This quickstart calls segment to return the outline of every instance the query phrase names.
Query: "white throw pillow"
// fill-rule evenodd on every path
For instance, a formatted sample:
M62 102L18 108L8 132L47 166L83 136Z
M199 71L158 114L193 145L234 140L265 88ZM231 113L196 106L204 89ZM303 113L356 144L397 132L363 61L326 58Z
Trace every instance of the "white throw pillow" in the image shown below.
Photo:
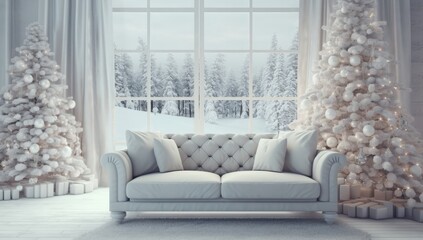
M253 168L254 171L265 171L282 172L284 164L287 145L287 139L260 139L255 156Z
M126 130L127 151L132 163L133 173L134 177L150 173L159 171L155 157L154 152L153 145L154 139L162 138L162 135L158 133L146 132L138 132Z
M174 140L170 139L154 139L154 152L156 159L160 172L166 172L183 170L183 167L181 158L176 144Z
M314 158L316 154L318 138L318 132L315 130L309 130L305 131L289 131L279 132L279 139L287 139L287 149L284 168L284 171L302 174L307 176L311 176L312 170L312 166Z

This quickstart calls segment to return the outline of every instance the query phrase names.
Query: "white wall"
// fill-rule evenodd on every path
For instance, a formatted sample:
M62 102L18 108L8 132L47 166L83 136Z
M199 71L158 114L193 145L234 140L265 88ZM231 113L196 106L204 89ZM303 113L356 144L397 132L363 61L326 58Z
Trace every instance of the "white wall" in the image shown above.
M415 117L415 121L413 124L423 135L423 13L423 0L410 0L411 14L411 31L412 47L411 52L412 56L411 77L411 86L412 91L410 94L410 104L411 114Z

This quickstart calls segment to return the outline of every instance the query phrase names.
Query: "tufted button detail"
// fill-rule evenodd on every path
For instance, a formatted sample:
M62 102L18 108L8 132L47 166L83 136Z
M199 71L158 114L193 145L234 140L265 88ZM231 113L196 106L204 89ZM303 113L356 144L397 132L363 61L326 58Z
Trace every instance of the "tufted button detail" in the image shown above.
M219 148L222 148L222 146L219 146Z

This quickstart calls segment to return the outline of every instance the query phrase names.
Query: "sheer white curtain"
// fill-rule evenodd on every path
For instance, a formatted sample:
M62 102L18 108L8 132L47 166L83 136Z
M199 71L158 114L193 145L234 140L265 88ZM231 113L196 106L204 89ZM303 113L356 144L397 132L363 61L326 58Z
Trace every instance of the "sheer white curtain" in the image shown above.
M392 75L397 81L402 88L400 92L401 103L409 112L410 108L410 100L409 91L411 79L411 39L410 0L379 0L377 3L377 18L388 23L385 29L385 38L389 44L391 54L393 54L394 60L391 65Z
M112 11L111 0L49 0L44 3L45 10L44 19L47 26L47 32L58 62L66 76L66 82L69 86L68 95L73 96L77 104L75 114L78 120L82 122L84 130L82 137L82 148L88 167L96 173L102 185L105 185L105 177L102 173L99 159L105 152L113 150L112 140L114 93L113 55L112 28Z
M299 37L300 41L299 64L299 82L298 86L300 95L304 93L307 88L311 83L313 66L319 58L318 54L325 39L325 32L320 28L324 25L330 24L330 13L335 11L334 6L338 0L301 0L300 5L300 26ZM387 21L388 25L385 29L385 39L389 42L391 52L395 58L392 68L393 77L406 89L410 87L411 45L410 4L409 0L378 0L376 6L377 15L379 20ZM409 108L409 96L408 91L404 90L400 92L402 105L406 108Z

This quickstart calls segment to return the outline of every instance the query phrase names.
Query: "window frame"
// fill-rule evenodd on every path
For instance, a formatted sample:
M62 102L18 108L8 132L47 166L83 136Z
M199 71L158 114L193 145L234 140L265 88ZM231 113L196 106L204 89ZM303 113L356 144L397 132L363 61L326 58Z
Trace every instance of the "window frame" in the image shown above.
M253 7L253 0L249 0L249 7L229 8L204 8L204 0L194 0L194 8L150 8L150 0L147 0L147 5L145 8L141 7L130 7L126 8L118 7L113 7L113 13L147 13L147 26L146 53L148 57L147 62L147 85L145 97L119 97L115 96L115 102L130 100L139 100L147 102L147 131L151 130L151 101L184 100L194 102L194 132L200 134L204 134L205 116L205 101L210 100L216 101L221 100L248 101L249 110L248 125L248 133L253 133L253 102L258 101L286 100L295 101L298 109L299 88L301 90L301 83L297 80L297 93L295 97L287 97L253 96L253 54L260 53L271 53L294 54L299 55L299 49L295 50L279 50L253 49L253 19L254 13L284 13L295 12L300 13L299 8L269 8ZM205 64L205 55L208 53L243 53L248 54L249 60L248 96L242 97L207 97L205 93L205 78L204 74ZM155 53L189 53L193 54L194 68L194 94L190 97L151 97L151 54ZM204 19L205 13L249 13L249 50L205 50L204 45ZM151 44L151 13L161 13L194 13L194 46L193 50L181 50L169 49L153 50L150 48ZM113 52L118 53L141 53L142 51L134 49L117 49ZM113 135L115 145L125 145L125 143L116 141L114 128ZM113 114L113 127L115 128L116 124L114 113Z

